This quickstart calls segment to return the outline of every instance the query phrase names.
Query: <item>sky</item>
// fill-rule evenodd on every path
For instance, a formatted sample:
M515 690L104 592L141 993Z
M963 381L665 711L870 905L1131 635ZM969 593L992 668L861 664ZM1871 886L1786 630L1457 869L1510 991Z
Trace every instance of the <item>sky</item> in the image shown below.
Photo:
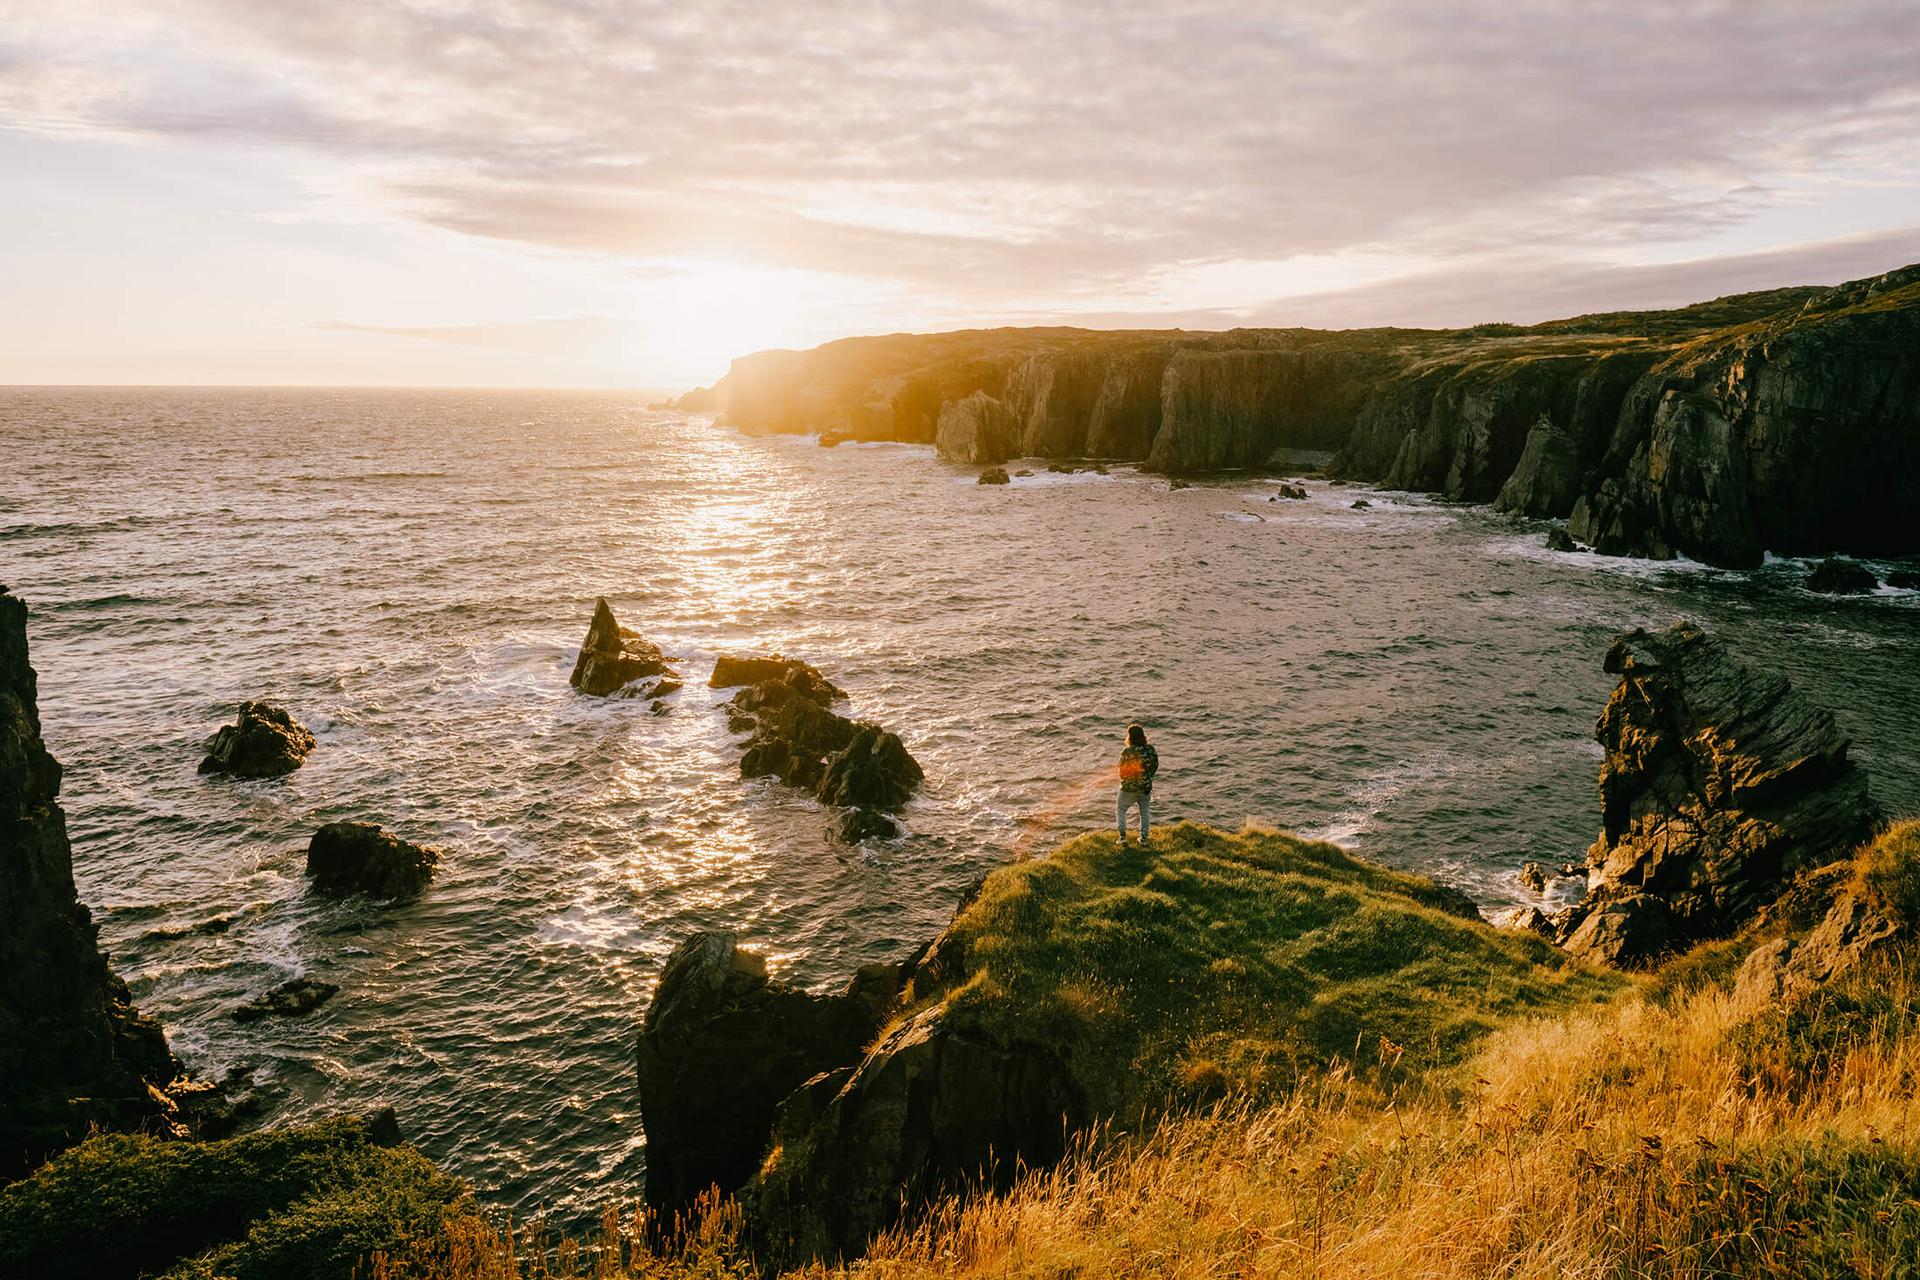
M1582 3L1385 0L1297 3L650 0L0 0L0 382L682 387L712 382L735 354L865 333L1019 324L1157 327L1456 325L1685 303L1748 289L1859 278L1920 260L1920 2L1895 0Z

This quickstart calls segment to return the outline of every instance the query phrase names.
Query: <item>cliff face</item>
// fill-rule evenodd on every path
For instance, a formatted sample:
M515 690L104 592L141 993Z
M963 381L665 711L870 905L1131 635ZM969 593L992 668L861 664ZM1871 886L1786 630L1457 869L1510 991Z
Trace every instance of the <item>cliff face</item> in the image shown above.
M163 1090L180 1074L159 1027L133 1009L127 986L109 968L87 909L78 902L63 812L57 800L62 770L41 741L35 673L28 661L24 603L0 587L0 1179L16 1176L47 1155L84 1138L91 1127L175 1132L182 1124L175 1104Z
M945 407L982 392L1010 414L1013 441L955 420L953 459L1098 457L1138 461L1170 473L1267 466L1284 449L1337 450L1340 474L1570 523L1570 531L1602 553L1664 557L1682 554L1731 567L1756 564L1764 551L1897 555L1920 551L1920 364L1920 265L1833 289L1790 289L1729 297L1677 310L1584 316L1530 327L1492 325L1463 330L1236 330L1222 333L1007 329L849 339L804 352L776 351L740 358L716 388L725 421L754 432L823 432L842 437L935 442Z

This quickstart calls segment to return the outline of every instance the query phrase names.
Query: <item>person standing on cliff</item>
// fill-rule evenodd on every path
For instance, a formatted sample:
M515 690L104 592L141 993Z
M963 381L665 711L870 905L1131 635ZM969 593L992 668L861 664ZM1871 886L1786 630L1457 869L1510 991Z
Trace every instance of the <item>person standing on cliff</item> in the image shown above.
M1127 842L1128 808L1134 807L1138 809L1140 837L1143 846L1148 840L1150 820L1150 800L1153 780L1158 768L1157 751L1148 743L1143 727L1136 723L1129 726L1127 732L1127 745L1122 753L1119 765L1120 789L1117 802L1117 819L1120 840L1123 845Z

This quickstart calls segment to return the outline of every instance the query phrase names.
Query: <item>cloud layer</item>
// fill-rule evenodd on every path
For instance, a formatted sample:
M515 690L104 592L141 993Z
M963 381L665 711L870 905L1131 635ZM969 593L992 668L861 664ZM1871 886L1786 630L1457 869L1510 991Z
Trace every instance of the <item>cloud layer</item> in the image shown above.
M981 310L1052 300L1079 309L1165 303L1169 280L1198 264L1366 253L1420 266L1430 284L1486 264L1520 275L1678 257L1747 255L1830 204L1853 208L1852 221L1813 218L1813 240L1896 227L1873 193L1912 190L1920 162L1920 8L1906 0L1641 4L1356 2L1222 5L1183 2L843 3L826 0L594 3L587 0L310 4L169 0L66 6L0 3L0 121L28 129L295 150L314 156L373 207L443 229L544 250L642 260L701 255L865 276Z

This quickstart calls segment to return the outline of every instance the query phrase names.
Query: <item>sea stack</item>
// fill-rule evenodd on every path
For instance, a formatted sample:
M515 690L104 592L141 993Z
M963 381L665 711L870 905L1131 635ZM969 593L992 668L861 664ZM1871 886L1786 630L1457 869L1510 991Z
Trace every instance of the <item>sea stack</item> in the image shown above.
M286 711L264 701L254 700L241 704L235 723L221 727L205 744L206 755L199 767L200 773L217 773L252 779L282 776L299 768L316 744L313 735Z
M681 682L660 649L638 633L619 625L604 596L597 599L595 611L569 680L570 686L588 695L604 697L626 689L637 682L650 679L654 683L636 691L642 696L661 696L681 688Z
M1606 754L1599 776L1604 828L1588 854L1590 897L1561 924L1566 947L1578 955L1623 967L1644 967L1669 950L1730 932L1778 893L1793 872L1843 856L1871 834L1877 818L1864 773L1848 759L1848 742L1829 712L1805 700L1782 675L1749 668L1693 624L1682 623L1658 634L1639 630L1620 636L1607 653L1605 670L1621 678L1595 730Z
M190 1125L171 1093L181 1073L159 1026L134 1010L127 985L111 970L88 911L77 899L69 840L59 802L62 768L43 746L37 710L37 681L28 659L25 604L0 587L0 1082L0 1180L18 1176L47 1155L83 1139L93 1127L183 1135Z

